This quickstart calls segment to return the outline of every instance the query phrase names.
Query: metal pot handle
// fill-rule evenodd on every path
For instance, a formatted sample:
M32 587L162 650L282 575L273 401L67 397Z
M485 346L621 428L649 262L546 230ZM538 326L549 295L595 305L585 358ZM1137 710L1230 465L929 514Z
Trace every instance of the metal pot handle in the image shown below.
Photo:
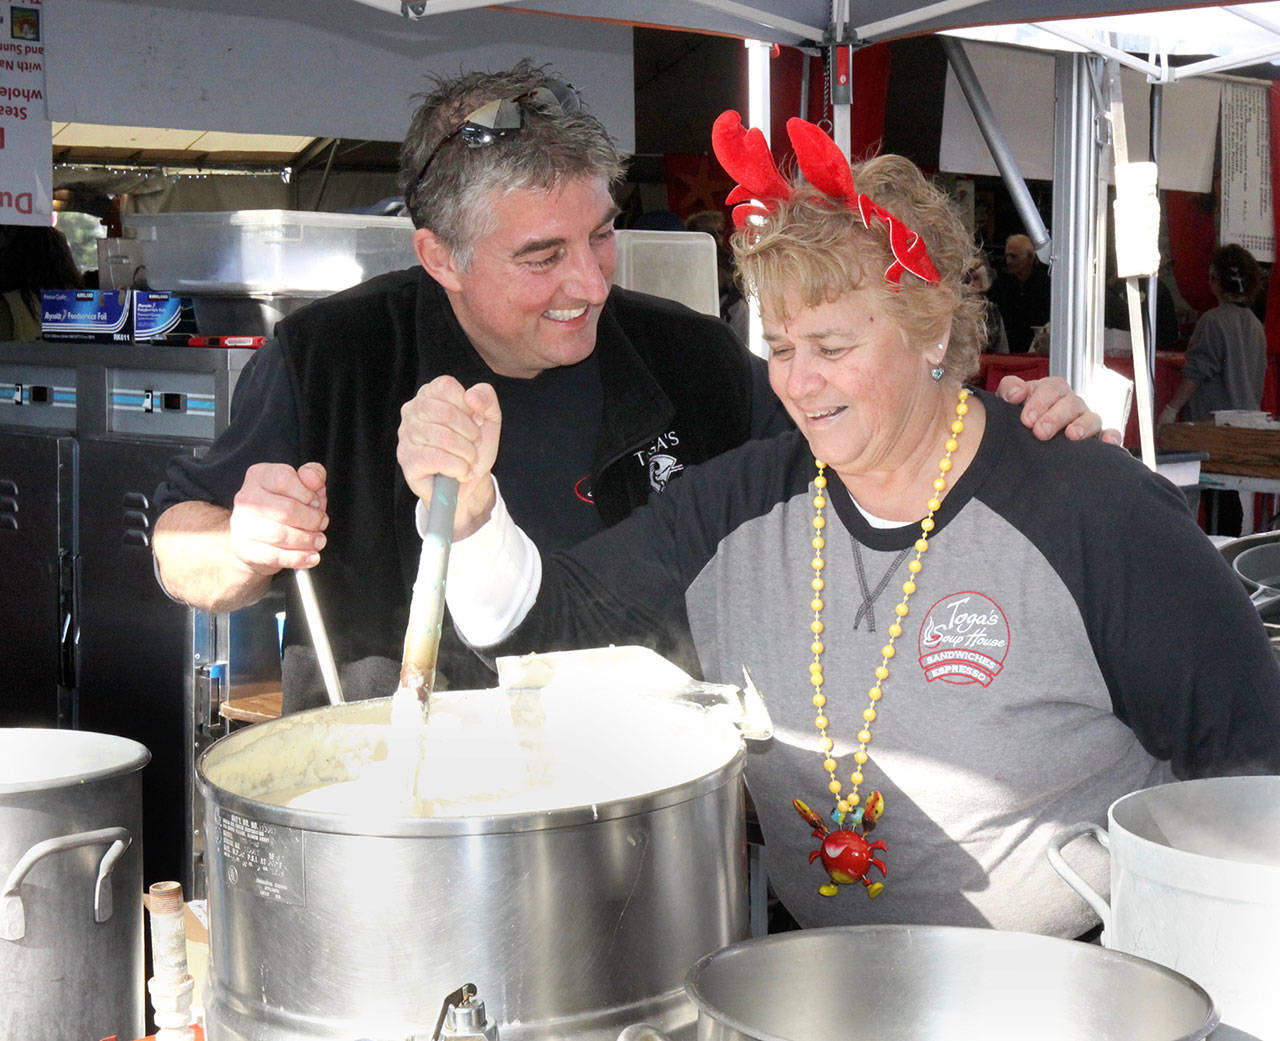
M1075 870L1068 865L1061 852L1063 847L1081 835L1092 834L1103 848L1110 852L1109 835L1106 829L1092 822L1080 822L1065 829L1051 839L1046 852L1047 857L1053 867L1072 889L1088 903L1100 917L1105 933L1111 930L1111 909L1108 902L1089 885Z
M113 912L112 893L108 880L116 864L132 843L132 835L124 827L113 827L47 839L30 847L9 874L0 895L0 938L15 941L25 936L25 910L19 890L25 876L38 861L49 855L87 846L106 843L110 844L99 864L94 895L94 921L100 924L109 920Z

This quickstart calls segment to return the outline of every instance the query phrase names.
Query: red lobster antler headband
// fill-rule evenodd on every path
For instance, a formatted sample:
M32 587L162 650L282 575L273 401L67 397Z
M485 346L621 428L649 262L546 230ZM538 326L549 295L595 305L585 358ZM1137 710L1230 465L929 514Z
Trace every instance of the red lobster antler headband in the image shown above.
M793 117L785 124L802 174L816 189L844 203L847 208L857 210L866 228L875 219L887 227L894 260L884 274L887 281L899 286L904 270L931 284L938 284L940 277L928 254L923 238L854 187L850 166L834 141L816 125ZM767 142L759 128L743 128L739 113L730 109L717 117L712 130L713 151L723 167L738 183L725 200L733 206L734 226L743 227L750 216L773 214L779 202L791 198L791 188L775 166Z

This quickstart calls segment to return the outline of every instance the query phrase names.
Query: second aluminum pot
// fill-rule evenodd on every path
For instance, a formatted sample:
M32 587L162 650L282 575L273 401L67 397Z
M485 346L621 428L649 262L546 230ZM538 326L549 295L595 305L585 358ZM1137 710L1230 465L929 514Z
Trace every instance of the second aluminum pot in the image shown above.
M147 749L133 740L86 731L0 728L0 1037L7 1041L91 1041L115 1034L127 1038L140 1037L144 1024L142 812L142 770L151 757Z
M961 927L878 925L805 930L742 942L700 960L689 973L687 989L700 1010L698 1041L829 1041L840 1038L873 1038L877 1041L956 1041L973 1038L1003 1041L1201 1041L1218 1023L1212 1000L1196 983L1159 965L1088 944L1030 934ZM663 1035L640 1026L627 1031L627 1041L649 1041Z
M361 792L361 763L386 755L390 699L317 709L242 730L211 745L198 765L209 836L210 967L205 1019L209 1041L401 1041L430 1038L444 996L464 983L475 983L504 1041L560 1038L614 1040L625 1025L646 1020L678 1033L691 1031L697 1016L682 987L693 961L746 935L745 837L741 775L746 753L733 725L690 704L597 691L581 702L534 697L509 719L503 692L440 693L433 701L431 728L458 712L457 747L512 783L506 742L532 754L526 780L535 790L578 756L601 775L602 790L584 774L576 780L589 792L612 789L629 778L641 787L587 803L562 798L540 811L535 793L510 793L465 816L395 816L375 788ZM345 814L271 804L265 791L355 778L355 798Z
M1151 959L1187 975L1211 990L1225 1023L1214 1041L1280 1041L1280 786L1280 776L1241 776L1183 781L1134 792L1111 804L1106 829L1085 821L1055 836L1048 855L1063 878L1097 910L1104 924L1103 944ZM1091 834L1111 852L1110 900L1095 891L1063 860L1063 847L1080 834Z

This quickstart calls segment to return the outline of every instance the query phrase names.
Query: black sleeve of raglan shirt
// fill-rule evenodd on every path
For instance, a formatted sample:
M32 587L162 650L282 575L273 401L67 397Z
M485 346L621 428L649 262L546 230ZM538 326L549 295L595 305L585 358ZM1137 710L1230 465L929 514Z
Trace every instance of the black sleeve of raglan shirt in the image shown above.
M1181 491L1111 445L1048 445L1034 454L1012 442L1009 451L1021 454L1025 480L1006 480L1002 488L986 490L982 496L1038 546L1074 595L1115 711L1152 756L1168 762L1179 779L1245 773L1280 773L1280 671L1261 622L1238 579L1195 522Z
M229 425L200 458L185 453L171 459L155 496L158 513L181 501L202 501L230 509L249 466L259 462L277 462L300 466L297 409L291 382L280 343L274 338L256 352L243 369L233 394Z
M1238 774L1280 774L1280 670L1257 611L1234 573L1190 517L1182 493L1161 478L1150 477L1164 487L1155 508L1132 518L1133 552L1121 555L1121 565L1098 575L1088 623L1094 644L1103 650L1102 669L1110 690L1116 715L1128 725L1151 755L1168 762L1179 779Z

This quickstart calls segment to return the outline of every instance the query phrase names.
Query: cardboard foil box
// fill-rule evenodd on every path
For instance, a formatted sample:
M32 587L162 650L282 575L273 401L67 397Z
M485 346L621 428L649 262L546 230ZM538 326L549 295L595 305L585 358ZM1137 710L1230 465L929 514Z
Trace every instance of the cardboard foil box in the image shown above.
M127 343L133 340L132 311L132 292L128 290L65 290L42 290L42 337L46 340L62 340L103 343Z
M151 341L172 335L193 335L197 333L197 326L192 299L175 293L136 289L133 293L133 339L138 342Z

